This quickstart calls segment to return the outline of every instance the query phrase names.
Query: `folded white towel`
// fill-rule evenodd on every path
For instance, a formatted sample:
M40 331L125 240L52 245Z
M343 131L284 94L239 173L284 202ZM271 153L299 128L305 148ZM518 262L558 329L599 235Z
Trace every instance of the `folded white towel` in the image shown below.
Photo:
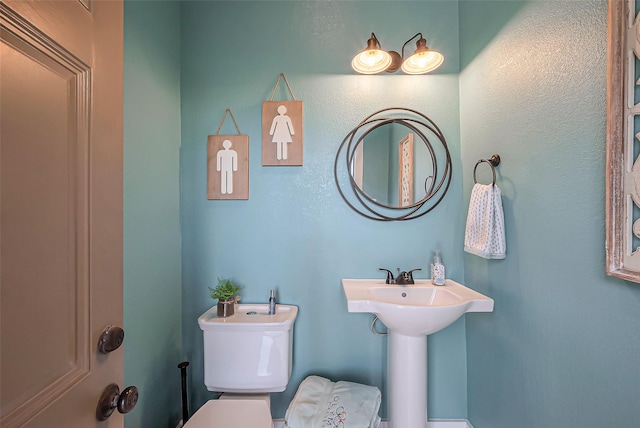
M487 185L476 183L472 189L466 225L464 247L465 251L487 259L503 259L506 255L506 245L504 219L500 189L494 184Z
M378 413L381 400L381 393L377 387L342 381L334 383L327 379L317 376L309 376L303 380L285 414L285 427L292 428L377 428L381 422Z

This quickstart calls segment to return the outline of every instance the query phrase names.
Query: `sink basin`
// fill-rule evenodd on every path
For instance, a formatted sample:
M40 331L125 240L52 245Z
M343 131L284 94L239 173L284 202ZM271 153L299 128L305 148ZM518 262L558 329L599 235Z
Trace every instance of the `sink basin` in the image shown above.
M444 286L434 286L430 280L416 280L415 284L406 286L386 284L384 280L378 279L343 279L342 283L347 300L349 312L365 312L374 314L392 331L399 334L410 336L429 335L445 328L467 312L492 312L494 304L492 299L462 285L452 280L447 279Z
M493 312L494 303L492 299L451 280L446 280L444 286L435 286L428 280L415 280L415 284L406 286L386 284L384 280L376 279L343 279L342 284L347 299L349 312L365 312L375 314L388 328L387 356L388 396L388 428L427 428L427 336L445 328L467 312ZM414 382L406 382L410 378Z

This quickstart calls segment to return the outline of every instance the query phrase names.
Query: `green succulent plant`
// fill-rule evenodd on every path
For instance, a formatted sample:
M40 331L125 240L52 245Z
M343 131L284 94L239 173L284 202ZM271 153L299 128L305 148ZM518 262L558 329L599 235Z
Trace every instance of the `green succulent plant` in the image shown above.
M218 277L218 284L215 288L209 287L211 293L210 295L212 299L216 299L222 302L231 300L242 288L242 286L235 285L229 278L222 279Z

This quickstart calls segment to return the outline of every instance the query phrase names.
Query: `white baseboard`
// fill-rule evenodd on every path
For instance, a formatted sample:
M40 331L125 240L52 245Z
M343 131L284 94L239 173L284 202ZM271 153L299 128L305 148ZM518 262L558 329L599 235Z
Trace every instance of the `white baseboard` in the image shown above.
M466 420L429 420L427 424L427 428L473 428L470 422ZM274 420L274 428L282 428L284 424L284 420L278 419L280 420ZM388 428L386 421L382 421L379 426L379 428Z
M427 424L427 428L474 428L468 420L453 420L437 419L435 420L429 420Z

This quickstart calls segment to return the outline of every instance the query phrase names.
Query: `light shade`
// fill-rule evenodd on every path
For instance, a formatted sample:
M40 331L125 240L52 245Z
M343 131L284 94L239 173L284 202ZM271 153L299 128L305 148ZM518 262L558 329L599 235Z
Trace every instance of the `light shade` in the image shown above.
M426 45L426 40L420 36L420 39L416 42L417 48L415 52L404 60L401 68L404 73L409 74L423 74L434 70L440 66L443 62L444 58L442 54L436 51L429 49Z
M389 53L381 49L378 41L373 32L367 43L367 48L356 55L353 59L351 64L353 69L357 72L363 74L376 74L386 70L392 62L392 58Z

